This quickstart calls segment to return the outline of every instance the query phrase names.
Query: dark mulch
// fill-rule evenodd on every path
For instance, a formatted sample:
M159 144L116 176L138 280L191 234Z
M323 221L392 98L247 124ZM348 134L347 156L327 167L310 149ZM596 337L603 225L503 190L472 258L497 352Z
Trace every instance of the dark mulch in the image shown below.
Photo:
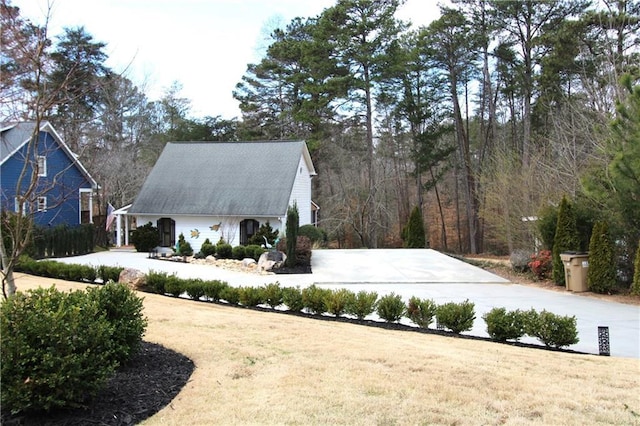
M108 383L105 389L96 396L87 408L59 411L48 413L10 416L6 413L2 413L1 421L2 425L130 425L137 424L158 412L172 401L188 381L195 367L191 359L155 343L143 342L139 351L127 364L118 369L115 375Z
M281 267L271 269L270 272L277 274L312 274L311 265L301 266L303 265L298 265L294 267L280 266Z

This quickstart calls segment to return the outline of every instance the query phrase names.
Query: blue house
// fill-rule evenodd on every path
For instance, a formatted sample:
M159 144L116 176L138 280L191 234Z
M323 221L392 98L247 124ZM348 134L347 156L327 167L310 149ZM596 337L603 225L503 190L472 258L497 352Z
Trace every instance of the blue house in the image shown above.
M18 123L0 123L0 203L2 210L17 212L21 210L32 217L37 225L44 226L68 225L73 226L85 223L93 223L93 197L98 187L96 182L53 128L49 122L41 122L38 130L35 122L20 122ZM30 186L36 189L29 191Z

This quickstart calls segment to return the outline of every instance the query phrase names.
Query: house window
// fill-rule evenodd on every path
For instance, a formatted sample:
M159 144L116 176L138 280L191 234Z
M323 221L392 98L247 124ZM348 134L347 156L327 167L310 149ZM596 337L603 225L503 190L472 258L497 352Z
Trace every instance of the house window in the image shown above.
M15 197L14 200L14 209L15 213L19 213L22 206L22 214L25 215L27 214L26 210L24 207L24 202L21 203L20 199L19 197Z
M175 246L176 241L175 236L175 221L170 218L160 218L157 222L157 226L160 238L160 246L165 247L171 247Z
M47 209L47 197L45 196L41 196L37 198L37 211L40 212L45 212Z
M38 176L41 177L45 177L47 174L47 164L46 157L44 156L38 156L37 158L37 162Z

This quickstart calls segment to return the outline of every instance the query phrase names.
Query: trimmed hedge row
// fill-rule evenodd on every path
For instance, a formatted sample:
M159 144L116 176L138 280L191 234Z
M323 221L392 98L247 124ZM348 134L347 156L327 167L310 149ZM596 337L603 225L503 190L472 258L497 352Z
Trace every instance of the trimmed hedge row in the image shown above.
M450 302L438 306L433 300L413 297L405 304L400 295L393 293L380 297L376 292L362 291L355 293L347 289L328 289L312 285L303 289L296 287L281 287L278 282L267 284L261 287L233 287L223 281L217 280L209 281L198 279L181 279L166 273L151 272L147 277L148 290L160 294L169 294L175 297L186 295L193 300L218 302L223 301L233 305L252 307L266 305L273 309L280 308L296 312L305 312L315 315L331 314L337 317L347 315L362 319L375 312L379 317L387 322L397 322L406 317L419 327L428 328L435 318L438 325L456 334L471 330L476 319L474 303L467 300L459 303ZM496 341L518 340L526 335L536 338L546 346L559 348L578 343L576 323L575 317L563 317L543 310L540 314L534 310L508 312L503 308L495 308L483 316L489 336Z
M69 264L52 260L44 260L38 261L26 256L21 256L15 267L15 272L21 272L33 275L82 282L95 283L98 279L105 283L112 281L117 282L123 267L115 267L102 265L95 267L87 265Z

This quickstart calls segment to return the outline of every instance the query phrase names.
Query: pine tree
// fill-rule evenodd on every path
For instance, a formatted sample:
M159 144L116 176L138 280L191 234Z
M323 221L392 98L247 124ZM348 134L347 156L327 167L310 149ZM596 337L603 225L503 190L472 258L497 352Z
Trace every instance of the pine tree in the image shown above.
M409 248L425 248L426 242L424 224L420 210L417 205L411 212L406 228L406 235L404 235L404 247Z
M587 281L588 289L593 292L607 294L611 292L616 282L616 263L614 246L609 234L609 227L606 221L595 223L593 230L589 247L589 267L587 273Z
M578 236L575 213L572 206L567 199L563 196L559 209L553 248L553 280L558 285L565 285L564 265L560 257L562 252L579 250L580 244L580 240Z
M640 242L639 242L635 257L634 268L635 272L631 289L631 294L636 295L640 295Z

